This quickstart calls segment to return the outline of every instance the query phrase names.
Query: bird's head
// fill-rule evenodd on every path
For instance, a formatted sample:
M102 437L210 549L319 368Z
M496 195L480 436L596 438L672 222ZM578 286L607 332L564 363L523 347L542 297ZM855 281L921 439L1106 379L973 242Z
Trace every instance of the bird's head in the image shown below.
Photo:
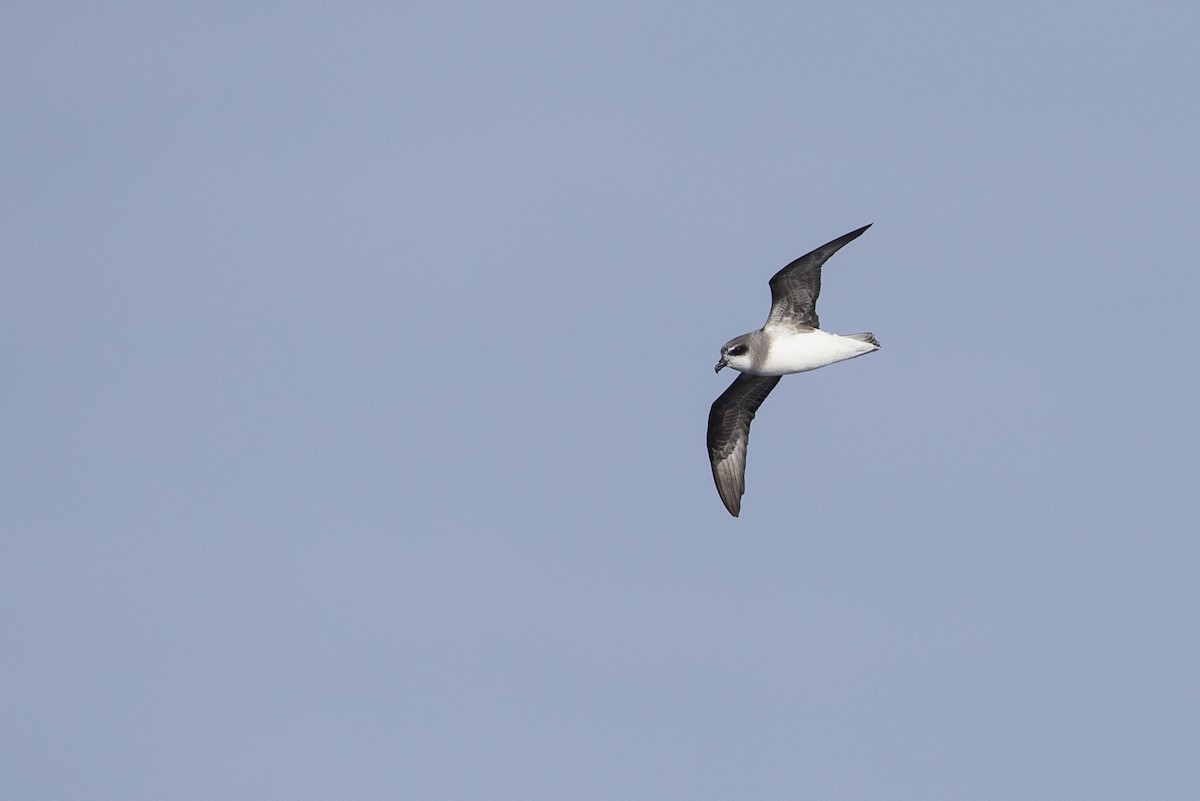
M727 366L739 371L745 371L751 367L752 334L746 334L729 341L721 349L721 357L714 368L716 372Z

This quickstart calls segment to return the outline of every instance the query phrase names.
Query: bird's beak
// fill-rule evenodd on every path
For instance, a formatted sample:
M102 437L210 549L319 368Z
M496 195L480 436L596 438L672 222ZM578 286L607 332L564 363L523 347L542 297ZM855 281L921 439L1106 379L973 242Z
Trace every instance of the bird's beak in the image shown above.
M722 357L719 362L715 366L715 372L719 373L721 369L725 367L728 363L726 358Z

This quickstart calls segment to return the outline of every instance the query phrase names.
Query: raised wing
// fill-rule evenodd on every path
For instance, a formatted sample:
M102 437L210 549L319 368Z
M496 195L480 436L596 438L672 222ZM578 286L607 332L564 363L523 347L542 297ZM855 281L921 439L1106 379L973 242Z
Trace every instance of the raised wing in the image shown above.
M708 422L707 443L714 480L721 499L728 510L735 517L739 516L741 500L744 490L744 478L749 429L757 411L768 395L780 380L780 376L761 376L742 373L712 405Z
M808 327L819 328L819 321L815 308L820 289L822 265L842 247L859 236L869 228L870 224L844 235L820 247L788 264L771 278L772 306L766 325L779 324L795 327Z

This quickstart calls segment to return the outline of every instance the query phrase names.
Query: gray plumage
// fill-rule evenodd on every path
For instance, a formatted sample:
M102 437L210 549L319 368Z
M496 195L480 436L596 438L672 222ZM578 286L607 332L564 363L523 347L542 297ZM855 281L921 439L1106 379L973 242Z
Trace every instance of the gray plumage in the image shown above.
M772 294L772 306L766 324L785 324L797 327L805 326L819 329L819 320L814 308L820 292L822 265L841 248L858 237L869 228L869 224L832 241L793 261L776 273L769 281Z
M728 511L736 518L740 512L741 498L744 493L744 477L750 424L762 403L780 380L781 376L760 376L742 372L711 406L708 424L707 443L714 479L720 496Z
M731 340L721 348L721 359L716 366L717 371L728 365L740 371L739 376L712 405L708 420L707 443L714 481L722 501L732 516L739 516L744 485L749 429L757 411L784 374L814 369L876 350L879 344L871 333L839 335L821 331L815 307L820 291L822 265L841 248L867 230L867 225L834 240L791 262L771 278L772 306L764 327Z

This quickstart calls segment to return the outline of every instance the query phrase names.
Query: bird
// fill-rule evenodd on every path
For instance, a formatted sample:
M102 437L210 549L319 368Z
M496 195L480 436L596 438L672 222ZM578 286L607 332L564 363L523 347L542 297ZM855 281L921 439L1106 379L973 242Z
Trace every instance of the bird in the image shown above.
M881 347L871 332L841 335L820 330L815 306L820 290L822 265L838 250L864 233L871 223L835 239L786 265L769 280L773 304L763 328L732 339L722 346L716 372L727 366L741 373L712 404L708 418L707 445L714 479L720 498L731 515L739 517L745 486L744 480L749 429L756 412L783 375L808 371L873 352Z

